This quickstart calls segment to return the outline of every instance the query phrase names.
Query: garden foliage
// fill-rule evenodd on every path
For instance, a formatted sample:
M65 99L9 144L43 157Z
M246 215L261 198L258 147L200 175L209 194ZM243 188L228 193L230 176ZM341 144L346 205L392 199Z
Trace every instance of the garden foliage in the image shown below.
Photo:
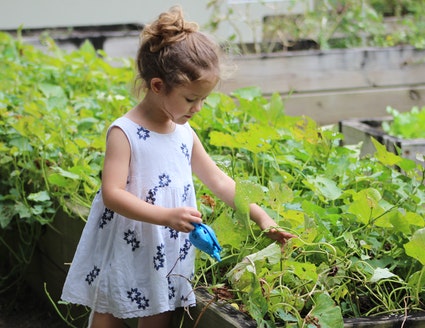
M424 128L425 124L425 106L420 109L416 105L409 111L400 113L398 110L389 106L386 111L391 115L392 120L389 122L383 122L382 127L384 131L390 135L401 138L406 139L425 139L425 132Z
M191 123L216 163L237 181L236 210L231 209L218 200L196 180L200 208L204 215L204 221L213 227L223 248L222 262L218 263L202 253L198 254L194 285L228 289L234 295L229 301L250 314L257 322L259 327L291 326L316 327L342 327L343 317L367 316L424 310L425 284L425 200L424 168L412 161L388 152L375 140L376 154L367 158L360 158L359 146L341 146L342 135L332 127L320 127L308 117L293 117L285 115L283 98L276 93L266 100L257 87L236 90L231 96L217 92L209 96L204 107ZM131 94L132 67L128 63L114 68L87 42L77 51L67 53L60 50L47 38L48 52L37 50L6 34L0 34L0 69L4 77L0 81L0 226L0 246L8 249L9 264L14 268L6 278L2 278L0 289L6 289L30 260L41 226L51 223L59 209L64 211L75 217L81 208L87 208L99 187L106 129L112 121L132 107L136 101ZM262 205L282 228L290 231L298 236L282 248L266 237L248 217L248 205L251 201Z

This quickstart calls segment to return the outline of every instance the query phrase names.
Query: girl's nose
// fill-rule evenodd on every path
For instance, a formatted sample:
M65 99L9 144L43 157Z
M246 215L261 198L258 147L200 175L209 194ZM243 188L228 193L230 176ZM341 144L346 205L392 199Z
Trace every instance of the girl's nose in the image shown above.
M195 103L194 104L192 108L191 107L191 112L194 112L195 113L200 111L203 105L203 101L201 100L199 101L198 101Z

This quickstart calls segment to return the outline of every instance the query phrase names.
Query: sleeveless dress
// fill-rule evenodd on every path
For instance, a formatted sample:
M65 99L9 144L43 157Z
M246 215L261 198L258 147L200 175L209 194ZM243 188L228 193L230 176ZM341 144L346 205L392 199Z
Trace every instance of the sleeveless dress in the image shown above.
M195 252L194 247L189 240L189 235L167 227L129 219L114 212L104 206L101 189L94 198L88 219L81 237L64 285L61 298L65 301L90 307L94 311L111 314L118 318L130 318L147 316L174 310L179 307L194 306L196 301L190 281L193 277ZM193 132L189 124L177 125L172 133L161 134L148 130L125 117L120 117L110 127L118 127L125 133L131 148L131 156L127 186L127 190L149 203L169 208L183 206L197 207L191 169L191 158L193 142Z

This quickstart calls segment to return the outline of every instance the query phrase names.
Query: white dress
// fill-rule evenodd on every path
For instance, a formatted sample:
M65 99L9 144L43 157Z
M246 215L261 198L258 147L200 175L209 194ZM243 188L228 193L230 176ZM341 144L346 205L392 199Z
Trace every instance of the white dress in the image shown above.
M195 252L187 233L179 232L170 228L129 219L113 212L104 206L100 190L93 200L92 207L64 285L61 299L71 303L86 305L99 313L109 313L119 318L127 318L148 316L195 304L195 298L190 281L193 277ZM127 190L149 203L166 207L190 206L196 208L196 202L191 167L191 158L193 142L193 132L188 123L176 126L174 132L167 134L160 134L146 129L127 118L121 117L110 126L120 127L127 137L131 148L131 159L127 184Z

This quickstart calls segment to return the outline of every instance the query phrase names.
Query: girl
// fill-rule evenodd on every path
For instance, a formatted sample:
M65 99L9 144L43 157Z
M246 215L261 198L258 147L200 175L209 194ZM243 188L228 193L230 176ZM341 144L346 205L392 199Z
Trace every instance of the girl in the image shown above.
M195 305L195 299L189 279L194 275L194 246L189 242L188 233L194 229L193 223L202 223L201 214L197 209L192 173L196 175L211 191L234 208L235 182L218 168L206 152L188 122L201 108L205 99L216 86L220 76L219 47L203 34L197 31L197 25L184 20L180 8L174 7L168 12L161 14L157 20L144 28L137 58L138 76L145 90L145 96L139 104L113 123L108 130L101 189L94 199L88 221L85 227L63 289L62 300L84 305L93 309L89 325L93 328L123 327L120 319L138 317L138 327L169 327L173 311L177 308ZM259 206L252 204L250 208L251 218L263 229L268 229L269 237L283 244L294 235L277 229L270 229L277 224Z

